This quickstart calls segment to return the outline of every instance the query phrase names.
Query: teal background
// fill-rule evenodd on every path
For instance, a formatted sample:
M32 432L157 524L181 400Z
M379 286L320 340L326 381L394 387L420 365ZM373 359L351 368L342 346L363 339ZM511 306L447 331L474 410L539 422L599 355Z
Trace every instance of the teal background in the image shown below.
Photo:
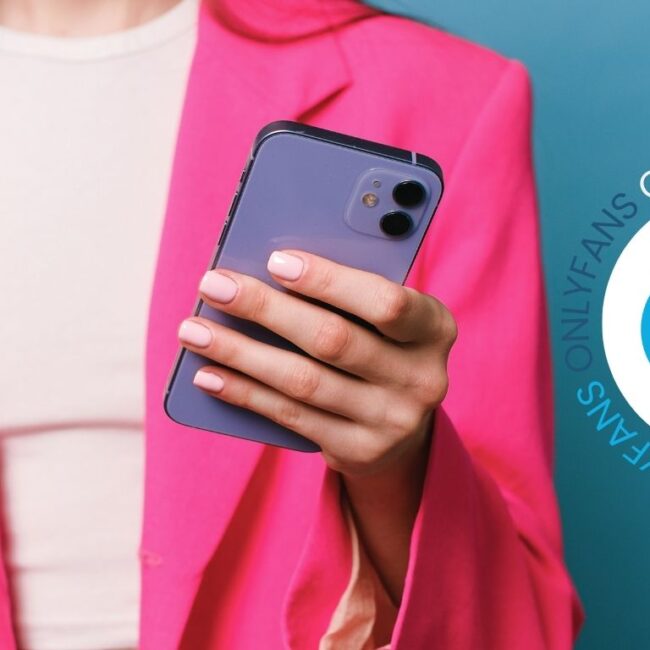
M533 78L535 101L535 151L556 374L556 479L562 507L567 559L587 612L587 621L577 647L583 650L650 649L650 554L647 547L650 538L649 473L640 473L608 446L606 437L596 433L575 400L575 389L593 377L579 377L564 368L560 320L566 270L589 224L619 191L631 195L641 211L633 226L635 230L650 218L650 201L639 192L639 178L650 166L650 4L645 0L630 0L620 3L554 0L513 3L500 0L488 0L481 3L446 0L380 0L370 4L424 21L488 46L525 63ZM592 374L607 378L605 364L597 363ZM649 429L629 411L625 422ZM595 340L601 336L595 322L590 333ZM612 263L622 244L609 252ZM617 394L612 381L607 384L608 393Z

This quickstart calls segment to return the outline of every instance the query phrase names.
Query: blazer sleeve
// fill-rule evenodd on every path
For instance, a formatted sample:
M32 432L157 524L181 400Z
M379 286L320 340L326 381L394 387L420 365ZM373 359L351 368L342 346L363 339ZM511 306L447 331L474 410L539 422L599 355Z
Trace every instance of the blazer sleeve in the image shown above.
M526 70L518 61L508 61L470 130L463 146L447 174L447 186L441 205L406 284L442 299L457 319L459 335L449 362L450 390L435 416L425 486L412 535L406 584L391 641L391 650L442 648L451 650L567 650L572 647L582 620L582 610L563 561L560 521L552 477L553 441L551 369L535 187L531 154L531 88ZM312 578L316 567L345 561L323 551L324 539L333 534L333 510L338 508L337 482L328 477L322 493L321 513L305 556Z
M320 640L318 650L340 650L344 648L354 648L354 650L377 650L375 639L378 624L382 631L390 631L394 626L397 610L377 575L359 537L358 532L345 495L343 495L341 505L346 520L351 542L351 574L347 585L336 607L325 635Z

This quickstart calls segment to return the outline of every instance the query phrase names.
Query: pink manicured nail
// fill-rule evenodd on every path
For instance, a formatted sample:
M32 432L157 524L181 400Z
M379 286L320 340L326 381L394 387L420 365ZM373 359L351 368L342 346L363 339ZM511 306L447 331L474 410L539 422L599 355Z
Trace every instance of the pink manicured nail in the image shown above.
M238 286L236 282L229 277L215 271L208 271L203 277L200 283L200 291L206 295L210 299L216 302L225 303L229 302L233 300L238 290Z
M196 347L207 347L212 342L212 335L210 330L205 326L197 322L190 320L186 320L181 323L178 334L179 337L183 342Z
M301 258L282 252L274 251L269 258L267 265L269 272L283 279L292 281L298 279L302 273L303 269L303 262Z
M198 370L193 379L193 384L205 390L213 392L217 392L221 391L224 385L224 381L221 376L211 372L200 370Z

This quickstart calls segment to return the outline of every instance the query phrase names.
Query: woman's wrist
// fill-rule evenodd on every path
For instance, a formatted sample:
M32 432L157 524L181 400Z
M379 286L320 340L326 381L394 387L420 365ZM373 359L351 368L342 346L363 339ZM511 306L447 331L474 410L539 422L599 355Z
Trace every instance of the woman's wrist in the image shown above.
M423 426L421 434L414 442L395 462L372 474L341 475L346 495L364 548L389 596L396 606L400 604L409 558L410 542L414 523L420 504L427 466L432 432L433 412Z

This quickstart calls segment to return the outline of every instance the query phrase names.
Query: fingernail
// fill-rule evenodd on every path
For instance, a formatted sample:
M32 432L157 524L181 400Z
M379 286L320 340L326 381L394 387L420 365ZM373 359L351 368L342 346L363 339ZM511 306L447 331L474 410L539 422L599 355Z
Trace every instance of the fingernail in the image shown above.
M193 379L193 384L205 390L213 392L217 392L221 391L224 385L224 381L221 376L211 372L200 370L198 370Z
M195 321L190 320L186 320L181 323L178 334L179 337L183 342L196 347L206 347L212 342L212 335L210 330L205 326Z
M274 251L269 258L267 265L267 269L273 274L283 279L292 281L299 278L303 270L303 259L283 252Z
M233 300L238 290L238 286L236 282L229 277L215 271L208 271L203 277L200 283L200 291L210 299L216 302L225 303L229 302Z

